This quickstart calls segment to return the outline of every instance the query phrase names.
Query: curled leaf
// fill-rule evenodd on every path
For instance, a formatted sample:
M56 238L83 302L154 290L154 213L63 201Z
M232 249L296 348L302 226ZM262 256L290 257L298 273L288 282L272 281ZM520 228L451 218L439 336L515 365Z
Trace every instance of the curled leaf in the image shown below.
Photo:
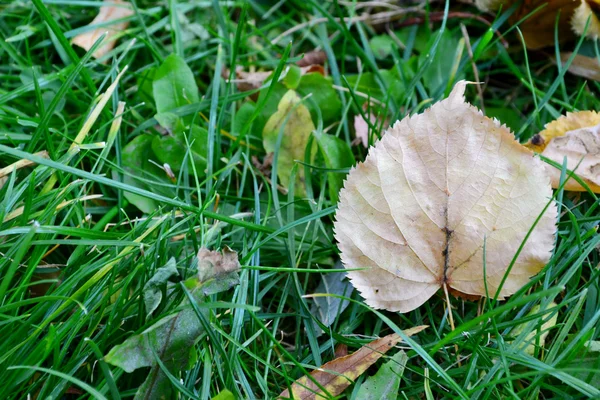
M574 113L568 113L546 125L545 129L530 140L525 146L562 165L565 156L567 160L567 168L575 172L595 193L600 193L600 114L594 111L582 111ZM561 171L547 164L546 169L551 179L551 183L554 188L559 188ZM565 190L578 191L584 191L583 187L574 179L569 179L565 185Z
M313 379L306 377L299 378L291 387L294 400L322 399L331 398L320 390L313 380L316 380L320 385L326 389L329 395L337 396L351 384L373 364L395 345L402 341L402 337L395 333L371 342L352 354L343 357L337 358L321 366L310 374ZM418 326L402 331L408 336L412 336L424 330L427 326ZM291 398L287 389L278 397L283 398Z
M516 141L509 130L464 101L465 81L460 81L447 98L435 104L423 113L396 122L370 151L364 163L351 170L341 194L334 228L345 268L367 268L348 272L349 278L370 306L394 311L407 312L417 308L444 286L469 295L485 296L487 287L489 295L509 296L522 286L547 263L553 246L557 212L555 204L551 204L530 234L502 287L501 282L518 249L553 195L542 161ZM486 249L486 267L484 276L483 257L484 242Z
M591 39L597 39L600 34L600 21L597 16L600 12L600 0L581 0L574 12L571 21L573 31L579 36L585 36ZM586 26L588 23L589 19L589 25L586 32Z
M101 58L113 49L117 40L118 35L128 27L129 21L114 22L108 26L105 24L115 21L124 19L134 14L130 6L129 2L122 0L104 0L105 5L101 6L98 14L90 24L90 26L102 24L102 26L78 35L74 37L72 43L87 50L89 50L101 35L107 33L104 44L100 45L92 55L96 58Z

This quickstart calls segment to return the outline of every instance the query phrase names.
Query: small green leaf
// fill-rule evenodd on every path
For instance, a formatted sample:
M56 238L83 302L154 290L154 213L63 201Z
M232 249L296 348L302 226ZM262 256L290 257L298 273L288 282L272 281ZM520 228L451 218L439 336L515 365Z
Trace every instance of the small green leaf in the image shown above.
M309 138L315 127L307 107L301 103L301 99L295 91L291 90L284 95L279 104L277 112L270 117L263 130L263 144L267 153L276 152L280 132L282 136L280 145L278 149L277 166L277 172L279 180L284 187L288 187L290 183L291 172L296 160L304 160L304 154ZM295 194L300 197L305 195L304 180L304 169L300 168L297 174L298 178L295 182Z
M232 392L226 389L224 389L217 395L212 398L212 400L235 400L235 397Z
M350 147L346 142L337 137L324 133L315 135L319 148L324 160L325 164L328 169L338 169L350 167L354 164L354 157ZM343 181L345 177L345 173L333 172L327 172L329 186L330 198L333 203L337 203L339 191L343 186Z
M237 111L233 120L232 133L237 135L241 133L244 127L248 124L256 109L256 105L250 101L243 104ZM251 133L252 126L246 131Z
M398 351L389 361L382 365L376 374L366 379L359 389L356 398L362 400L394 400L398 399L398 395L400 383L408 358L404 351Z
M153 93L158 113L163 113L188 104L199 102L198 88L195 81L193 73L183 58L175 54L172 54L165 59L163 63L157 70L154 77L153 86Z
M149 159L154 158L151 147L153 136L148 134L144 134L136 137L125 146L122 153L122 164L124 169L127 173L123 175L123 182L129 185L147 190L148 186L142 181L134 178L133 176L138 176L146 179L155 178L165 174L161 169L149 162ZM123 193L127 200L145 213L150 213L156 209L157 203L152 199L127 192Z
M157 269L153 276L145 283L143 290L144 302L146 310L146 315L149 316L154 312L159 305L162 299L162 287L165 286L169 278L173 276L177 276L178 274L175 258L170 258L166 265Z
M296 89L300 83L302 75L302 71L298 66L294 65L288 65L288 69L286 74L282 80L283 84L289 89Z
M442 34L431 63L427 66L422 78L423 83L430 92L435 93L448 85L448 78L455 62L457 49L459 48L459 40L450 30L445 30ZM424 68L430 57L430 51L438 36L438 32L432 34L427 47L427 51L422 52L419 58L419 68ZM462 75L454 78L455 81L462 79Z
M369 44L372 51L376 58L380 59L384 59L390 56L392 52L396 51L397 46L393 39L388 35L379 35L374 37L370 39Z
M206 160L208 149L208 134L207 130L196 125L192 125L190 130L178 128L174 135L161 136L155 136L152 142L152 149L158 160L162 163L167 163L175 173L181 170L184 157L188 151L186 140L190 144L188 158L188 173L193 174L191 163L193 159L197 175L203 176L206 166Z
M313 120L316 121L318 113L315 109L315 106L320 109L322 118L325 124L334 121L339 120L341 114L342 104L340 99L336 91L333 87L332 82L319 73L309 73L302 76L296 90L301 97L305 97L309 95L311 100L306 102Z

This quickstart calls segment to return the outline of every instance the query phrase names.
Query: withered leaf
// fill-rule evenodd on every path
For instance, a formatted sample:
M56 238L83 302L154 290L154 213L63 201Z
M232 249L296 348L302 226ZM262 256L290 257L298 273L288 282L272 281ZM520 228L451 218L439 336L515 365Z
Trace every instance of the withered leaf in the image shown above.
M526 146L548 158L562 165L564 158L567 158L567 168L573 171L596 193L600 193L600 114L594 111L581 111L567 114L546 125L544 130L532 138ZM546 165L547 172L551 179L551 183L554 188L559 188L561 171L551 165ZM575 179L569 179L564 186L565 190L576 191L581 191L585 190Z
M396 122L370 150L365 162L352 169L342 190L334 228L345 268L364 268L348 272L348 277L371 307L406 312L416 309L444 286L468 295L485 296L487 287L491 296L497 294L501 298L511 295L523 285L547 263L553 246L557 212L555 204L550 205L529 236L511 270L510 274L500 290L501 281L522 242L552 197L552 190L542 161L516 141L509 130L464 101L465 81L460 81L447 98L435 104L423 113ZM484 242L486 246L486 272L484 277L483 258Z
M394 333L371 342L352 354L335 359L323 365L311 373L311 377L327 390L328 394L333 396L337 396L351 384L373 364L395 345L403 340L398 334ZM321 399L330 398L327 394L322 392L318 386L312 380L305 376L297 380L291 387L294 400L304 400ZM412 336L424 330L427 326L417 326L403 331L407 336ZM278 398L291 398L289 391L286 389Z
M102 26L78 35L73 38L72 43L88 51L98 39L106 32L108 36L104 39L104 43L100 45L92 55L96 58L101 58L114 48L118 35L128 27L129 21L122 21L106 26ZM100 7L99 13L89 25L105 24L114 21L121 20L134 14L128 1L120 0L104 0L105 5Z

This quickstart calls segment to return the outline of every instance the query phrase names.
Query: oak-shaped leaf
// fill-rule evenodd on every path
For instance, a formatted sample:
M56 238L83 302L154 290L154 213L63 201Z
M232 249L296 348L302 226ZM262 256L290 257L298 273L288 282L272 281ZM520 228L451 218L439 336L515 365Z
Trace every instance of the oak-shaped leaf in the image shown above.
M314 370L310 375L311 378L305 376L299 379L291 386L293 398L297 400L327 399L338 395L343 391L388 351L403 340L400 335L394 333L373 341L365 345L352 354L337 358L329 362ZM424 330L428 326L417 326L402 331L408 336L412 336ZM287 389L280 394L279 398L291 398L289 390ZM314 381L327 390L325 394Z
M444 286L450 291L478 296L490 295L505 298L520 288L547 263L553 247L557 213L555 204L551 203L552 189L542 161L515 140L511 132L497 121L486 117L475 107L465 102L463 95L467 83L461 80L454 88L448 98L435 104L424 112L395 123L369 152L365 162L352 169L342 190L334 227L343 263L347 269L363 268L347 272L349 278L371 307L394 311L407 312L419 307ZM520 248L520 253L512 266L512 259ZM510 272L505 282L500 285L510 266ZM484 269L484 243L486 254L486 264ZM546 210L537 223L536 218Z
M566 156L568 169L575 172L587 185L594 193L600 193L600 114L594 111L580 111L562 116L546 125L545 129L531 139L526 146L561 165ZM561 171L553 166L547 165L546 170L551 179L551 183L554 188L559 188ZM568 179L564 186L564 190L577 191L586 190L574 179Z

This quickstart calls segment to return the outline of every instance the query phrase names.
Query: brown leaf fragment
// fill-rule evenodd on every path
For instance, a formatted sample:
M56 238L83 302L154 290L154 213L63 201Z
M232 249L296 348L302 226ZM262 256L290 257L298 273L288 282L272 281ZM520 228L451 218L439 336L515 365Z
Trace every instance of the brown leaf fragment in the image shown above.
M552 139L565 135L567 132L587 127L591 127L600 124L600 114L595 111L581 111L573 113L569 112L555 120L545 125L545 129L531 139L525 146L538 153L542 153L545 148Z
M300 67L306 67L313 66L317 64L323 65L327 59L326 52L319 50L310 51L305 53L304 57L296 63Z
M78 35L73 38L72 43L88 51L103 33L108 33L103 42L92 55L96 58L101 58L113 49L116 43L118 35L128 27L130 21L116 22L108 26L102 26ZM101 6L98 14L88 26L108 23L129 17L134 13L129 3L124 0L104 0L105 5Z
M593 57L589 57L578 54L576 54L572 62L569 66L568 71L569 72L575 75L583 77L591 80L600 81L600 64L597 58ZM569 52L562 52L561 55L561 61L564 66L573 53Z
M435 104L421 114L411 116L395 123L370 150L365 161L351 170L341 191L334 229L343 264L349 269L348 277L371 307L403 312L411 311L425 302L443 287L474 296L486 296L486 287L489 294L504 298L518 290L547 263L553 247L557 213L555 204L550 204L529 235L537 219L552 197L551 186L542 161L516 141L511 131L496 120L486 117L475 107L465 102L463 95L467 83L461 80L454 88L448 98ZM503 278L516 253L521 249L505 282ZM486 269L484 277L483 258L484 242L486 250Z
M199 281L203 282L223 276L240 269L240 265L238 259L238 253L226 246L225 245L222 252L209 250L206 248L201 248L197 255L198 265L197 263L198 277Z
M591 39L596 40L600 34L600 21L597 16L600 15L600 0L580 0L579 4L573 14L571 21L573 31L579 36L585 36ZM589 20L589 25L586 32L586 26Z
M235 80L231 81L236 84L237 88L241 92L256 90L262 87L265 81L272 75L272 71L244 71L242 67L237 67L235 73ZM310 73L318 73L325 76L326 74L324 67L321 65L308 65L300 68L301 76ZM228 79L230 74L230 70L225 68L222 72L222 76L226 79ZM284 70L282 77L286 74L288 70Z
M373 341L351 354L337 358L323 365L319 368L315 370L309 375L327 390L328 394L332 396L337 396L349 386L373 364L395 345L403 340L398 334L394 333ZM330 397L317 386L314 381L305 376L296 381L291 387L294 400L326 399ZM412 336L424 330L427 326L418 326L402 331L408 336ZM289 391L286 389L278 398L291 398Z

